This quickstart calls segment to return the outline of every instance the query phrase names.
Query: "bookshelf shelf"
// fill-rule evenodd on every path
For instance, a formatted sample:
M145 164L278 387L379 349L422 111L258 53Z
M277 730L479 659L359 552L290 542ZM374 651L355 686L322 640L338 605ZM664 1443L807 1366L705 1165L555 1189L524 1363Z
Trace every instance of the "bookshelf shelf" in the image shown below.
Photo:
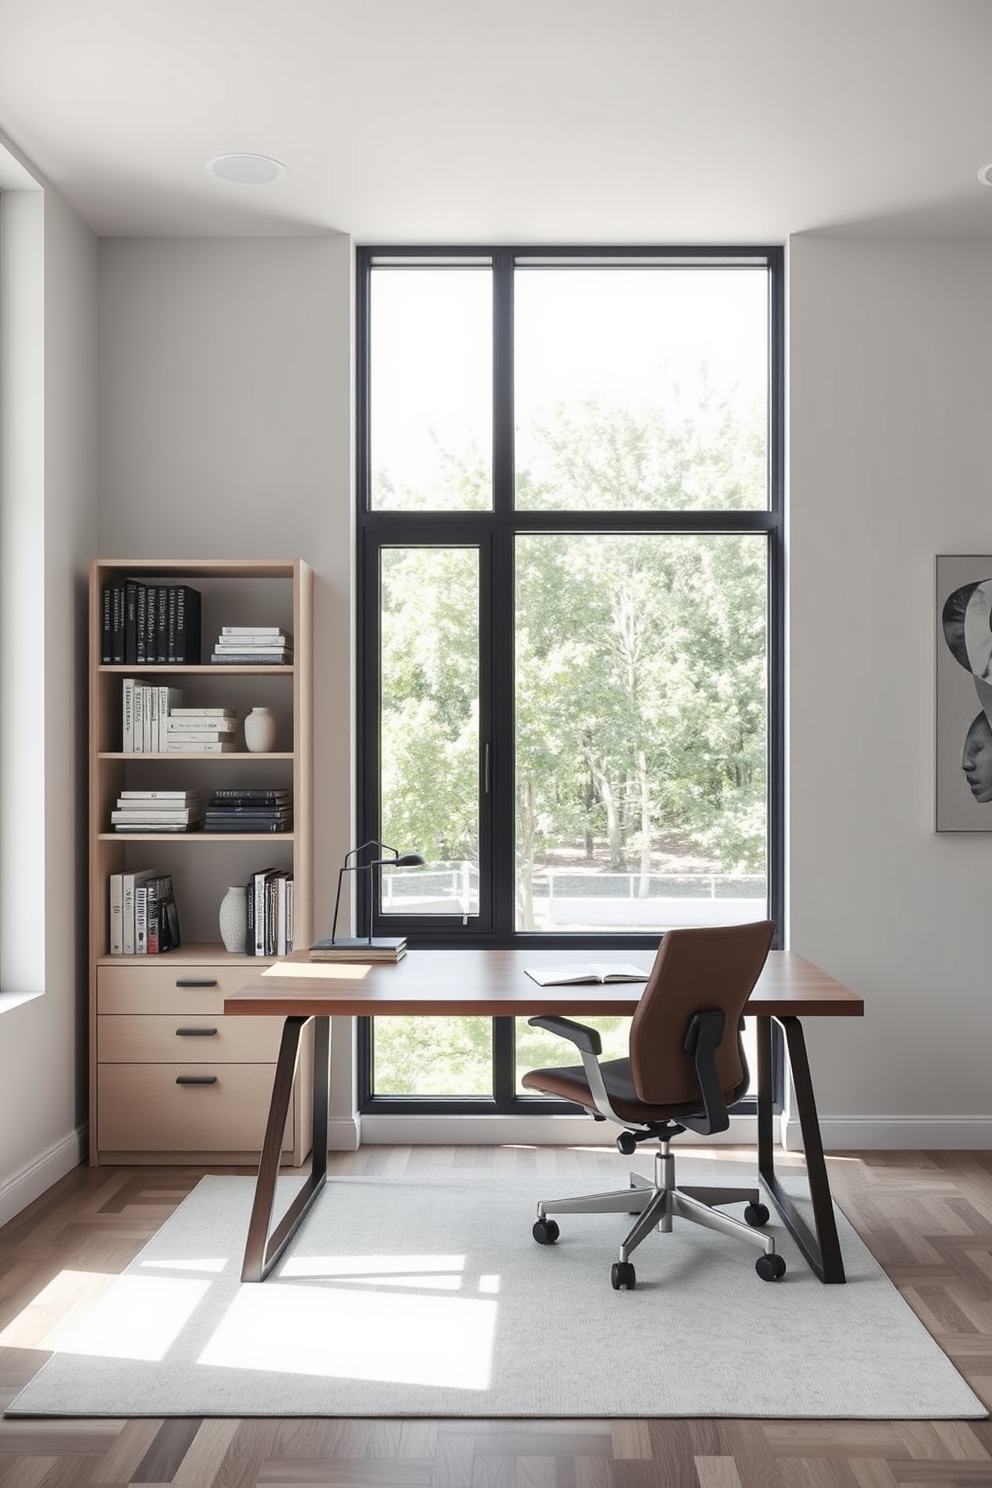
M90 565L89 652L89 763L90 1163L253 1163L260 1149L281 1021L258 1019L258 1028L241 1035L223 1015L223 999L273 959L226 951L219 937L218 908L230 885L245 884L254 872L270 867L293 876L295 945L312 940L312 600L313 574L303 560L93 560ZM127 580L148 586L184 585L201 595L201 656L208 655L222 626L278 626L294 635L293 664L121 663L102 659L104 586ZM241 722L251 707L268 706L277 718L276 749L262 754L239 748L233 751L125 751L122 747L122 682L126 678L181 690L184 708L230 708ZM110 814L122 790L196 790L205 799L214 789L276 789L292 790L292 832L113 831ZM183 943L164 955L110 954L110 876L142 869L172 877ZM283 1161L299 1165L310 1148L309 1094L300 1084L284 1140ZM177 1086L176 1079L188 1065L201 1076L206 1061L214 1080ZM187 1037L181 1031L201 1024L201 1037Z

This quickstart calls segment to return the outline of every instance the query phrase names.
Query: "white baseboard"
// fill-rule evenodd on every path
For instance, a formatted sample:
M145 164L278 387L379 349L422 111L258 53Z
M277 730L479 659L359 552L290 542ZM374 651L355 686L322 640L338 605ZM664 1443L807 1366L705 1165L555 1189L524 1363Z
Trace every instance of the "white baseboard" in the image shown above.
M349 1119L330 1119L328 1126L328 1151L357 1151L361 1145L363 1133L362 1117L357 1114Z
M20 1172L0 1185L0 1224L6 1224L60 1179L84 1162L87 1154L87 1127L82 1127L69 1135Z
M865 1115L842 1117L821 1117L819 1122L824 1151L863 1150L992 1150L992 1116L895 1115L891 1116ZM784 1124L783 1142L787 1150L801 1150L802 1144L798 1119L794 1115Z

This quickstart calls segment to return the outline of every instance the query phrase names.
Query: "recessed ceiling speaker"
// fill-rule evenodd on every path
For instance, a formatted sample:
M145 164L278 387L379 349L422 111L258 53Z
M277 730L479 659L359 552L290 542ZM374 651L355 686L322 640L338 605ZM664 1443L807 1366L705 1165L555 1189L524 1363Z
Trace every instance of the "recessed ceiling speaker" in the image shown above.
M276 160L264 155L248 153L231 153L217 156L207 162L207 172L224 181L241 185L257 185L270 184L286 174L286 167Z
M978 179L982 184L992 187L992 161L980 167L977 173Z

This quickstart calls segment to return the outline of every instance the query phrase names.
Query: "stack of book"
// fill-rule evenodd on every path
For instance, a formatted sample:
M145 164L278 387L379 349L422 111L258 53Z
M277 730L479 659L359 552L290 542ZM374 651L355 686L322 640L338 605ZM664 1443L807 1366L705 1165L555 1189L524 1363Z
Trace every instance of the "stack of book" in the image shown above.
M328 962L396 962L406 954L407 944L405 937L375 937L371 939L340 937L318 941L311 946L309 953L311 961Z
M245 627L227 626L222 628L211 657L211 663L246 665L269 665L292 664L294 657L293 636L279 627Z
M171 876L159 873L154 869L111 874L109 883L110 951L113 955L158 954L177 948L181 943L179 924Z
M246 884L246 954L258 956L287 956L293 950L294 882L291 871L270 867L255 871Z
M167 737L167 720L170 714L182 701L182 691L174 687L138 683L135 678L122 678L122 750L126 753L166 753Z
M102 588L101 643L101 661L105 664L199 664L201 652L201 596L199 591L185 584L148 585L131 578L106 583Z
M122 790L117 800L116 808L111 811L111 823L114 831L119 833L134 832L174 833L194 830L201 825L204 815L203 803L198 791L174 790L135 790Z
M239 729L238 715L233 709L218 708L173 708L168 716L166 752L171 753L221 753L236 752L239 745L238 735Z
M233 787L214 791L210 794L204 819L204 831L225 833L236 832L250 833L291 832L293 825L292 791L287 788L242 788Z

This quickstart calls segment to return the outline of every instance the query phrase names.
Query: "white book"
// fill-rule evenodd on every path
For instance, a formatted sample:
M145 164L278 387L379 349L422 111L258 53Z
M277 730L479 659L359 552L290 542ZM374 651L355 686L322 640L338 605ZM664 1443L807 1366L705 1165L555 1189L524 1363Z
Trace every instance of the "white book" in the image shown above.
M136 805L135 807L111 811L111 821L115 824L119 823L136 825L142 821L151 824L164 823L186 823L197 818L202 814L197 807L178 807L172 810L157 810Z
M287 880L286 897L286 955L291 954L294 948L294 914L295 900L294 881L292 877Z
M134 717L136 680L132 678L123 678L122 683L122 750L126 753L135 753L135 740Z
M282 636L288 634L281 626L221 626L221 636Z
M115 955L123 954L123 873L110 874L109 885L109 944L110 954Z
M565 985L587 983L613 983L647 981L650 973L630 964L608 963L587 963L547 967L525 968L527 976L542 986Z
M239 715L236 710L218 707L202 708L192 708L174 707L169 709L169 716L179 719L197 719L220 718L237 720Z
M219 733L236 733L240 725L237 718L215 716L211 717L196 717L171 715L167 721L167 733L170 737L175 734L194 734L202 732Z
M139 688L139 701L140 733L140 753L152 753L151 728L151 697L152 687L141 684Z
M155 744L155 752L161 753L166 751L167 719L182 701L182 689L161 685L158 687L159 699L158 735Z
M228 740L194 740L175 737L169 737L166 753L208 753L237 752L237 743L236 739Z
M148 752L155 753L159 752L160 706L160 688L155 685L146 688L148 707L148 714L149 724L147 736L148 744Z
M173 789L165 790L153 789L155 790L121 790L118 799L118 805L122 805L127 802L146 801L170 801L189 802L201 799L201 793L196 790Z

